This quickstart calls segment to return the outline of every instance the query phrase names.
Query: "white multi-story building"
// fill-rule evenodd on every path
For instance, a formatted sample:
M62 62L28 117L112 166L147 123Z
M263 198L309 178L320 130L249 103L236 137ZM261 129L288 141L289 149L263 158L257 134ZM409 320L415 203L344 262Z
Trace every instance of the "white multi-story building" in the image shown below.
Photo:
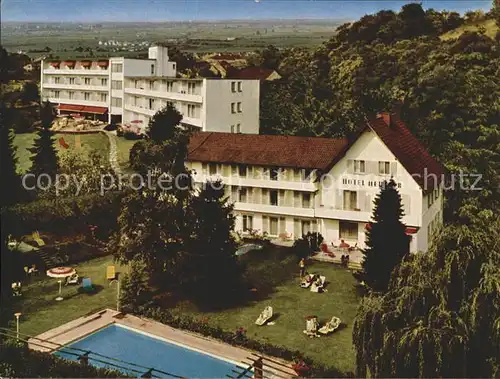
M442 222L443 197L442 188L442 168L427 152L396 115L383 114L368 123L354 140L304 137L258 135L239 135L227 133L195 133L189 142L188 165L194 172L195 182L199 185L209 179L221 179L226 186L227 193L234 205L236 220L235 229L244 233L254 229L276 238L283 235L298 238L309 231L319 231L324 237L326 242L338 244L341 240L361 248L365 246L365 230L370 227L374 199L384 181L393 177L398 185L405 213L403 221L411 238L410 251L426 251L434 233Z
M41 98L57 105L60 113L81 114L109 122L126 124L131 123L144 129L153 115L169 103L173 104L183 115L183 124L193 126L202 131L213 131L243 133L259 133L259 81L239 79L230 80L201 78L197 79L176 78L176 63L169 61L167 48L158 46L149 48L149 59L132 59L120 57L98 60L90 60L42 61L41 80Z

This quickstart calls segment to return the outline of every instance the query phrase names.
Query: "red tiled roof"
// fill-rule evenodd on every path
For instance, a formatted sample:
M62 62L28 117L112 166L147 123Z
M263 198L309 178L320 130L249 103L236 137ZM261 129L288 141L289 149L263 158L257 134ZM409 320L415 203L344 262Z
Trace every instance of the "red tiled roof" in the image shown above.
M199 132L193 134L190 140L189 147L188 159L194 161L229 163L240 163L254 165L288 167L297 167L315 169L323 169L327 168L333 157L337 156L348 144L347 139L337 139L309 137L266 135L223 133Z
M332 167L341 159L356 140L309 137L225 133L199 132L191 136L188 153L188 160L194 161L228 163L235 163L266 166L293 167L315 169L325 171ZM392 123L388 123L389 117L386 113L384 117L380 117L370 121L361 132L369 127L377 134L404 167L426 193L434 188L434 180L424 180L426 173L435 175L440 183L443 172L443 168L426 150L417 138L412 135L402 121L392 114Z
M275 72L274 70L260 67L248 67L237 71L231 75L231 78L238 79L250 79L267 80L267 78Z

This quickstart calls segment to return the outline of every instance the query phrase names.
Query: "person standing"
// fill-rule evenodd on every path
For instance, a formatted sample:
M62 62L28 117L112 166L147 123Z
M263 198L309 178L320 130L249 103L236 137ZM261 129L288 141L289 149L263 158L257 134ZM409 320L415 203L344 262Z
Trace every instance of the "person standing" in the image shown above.
M299 263L300 273L300 278L302 279L304 277L305 271L305 260L306 259L302 258Z

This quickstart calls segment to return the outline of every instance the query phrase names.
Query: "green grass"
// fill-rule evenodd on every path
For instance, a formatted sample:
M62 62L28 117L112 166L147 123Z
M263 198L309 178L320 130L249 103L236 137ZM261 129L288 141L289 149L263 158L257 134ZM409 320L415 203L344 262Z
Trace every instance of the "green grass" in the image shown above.
M18 171L22 173L27 172L31 166L31 162L30 157L33 155L27 150L32 147L37 133L24 133L15 135L14 144L17 149L18 167ZM81 152L84 154L88 153L92 150L96 150L100 154L107 160L109 156L109 142L107 137L101 133L97 133L95 134L86 134L80 135L81 143ZM55 137L56 140L55 145L60 155L65 149L60 146L57 140L62 136L69 146L68 150L75 148L75 139L74 135L68 134L56 134Z
M462 34L467 31L477 31L481 28L484 28L487 36L493 39L495 38L496 34L499 30L495 20L486 20L481 22L472 24L464 25L454 30L448 32L442 35L441 38L443 40L457 39Z
M241 307L214 312L204 312L199 310L189 302L180 302L171 312L190 315L211 324L233 332L240 327L246 328L249 338L286 347L293 350L298 350L322 364L345 371L355 371L355 358L352 343L352 327L359 300L355 286L355 281L350 272L335 265L317 262L308 267L308 271L327 276L327 292L320 294L299 287L298 267L295 257L288 257L281 261L265 259L261 253L258 259L252 259L249 276L262 275L261 285L257 285L257 296L261 290L265 293L263 297ZM331 335L312 339L305 336L302 332L305 328L305 316L318 315L321 325L334 316L340 317L345 326ZM257 326L254 322L266 305L271 305L278 316L275 320L276 324L271 326ZM273 291L269 291L271 286L275 286Z
M15 310L22 313L20 324L21 332L30 335L37 335L101 308L105 307L116 308L116 284L108 285L106 278L106 267L112 264L116 265L118 273L126 269L114 263L111 257L102 257L75 266L80 277L89 277L98 290L95 294L80 293L76 285L62 287L62 295L65 299L61 302L55 301L59 286L56 279L45 277L39 280L35 277L33 283L23 286L23 295L15 306Z
M137 141L138 140L128 140L122 137L116 137L117 151L117 156L118 162L121 168L125 170L129 168L129 156L130 150L132 147Z

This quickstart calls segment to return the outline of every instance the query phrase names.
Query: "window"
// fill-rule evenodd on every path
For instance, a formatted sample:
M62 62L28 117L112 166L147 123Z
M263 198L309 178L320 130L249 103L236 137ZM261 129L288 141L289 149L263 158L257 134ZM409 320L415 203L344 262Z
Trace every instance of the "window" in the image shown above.
M235 131L235 125L231 125L231 133L234 133Z
M111 68L112 70L112 72L119 73L121 73L123 70L123 64L119 63L113 63Z
M100 101L102 102L106 102L107 100L107 94L105 93L101 93L100 96Z
M59 84L60 82L60 77L55 77L54 80L54 84Z
M122 88L122 81L116 80L112 80L111 85L112 89L121 90Z
M193 82L189 82L188 85L188 94L195 94L196 85L197 84Z
M102 78L101 81L101 86L107 86L108 79L106 78Z
M167 84L167 91L169 92L173 92L173 83L172 81L168 81Z
M60 96L60 91L54 91L54 96L55 98L59 98Z
M232 102L234 103L231 103L231 112L232 114L236 113L236 103Z
M246 177L247 175L247 166L243 165L240 165L238 166L239 170L239 176L242 177Z
M236 125L236 133L241 133L241 124L239 123L237 124Z
M91 78L84 78L84 84L87 85L91 85Z
M167 106L174 107L174 103L170 101L167 101Z
M151 75L154 75L155 73L155 65L153 64L151 64Z
M354 160L354 172L357 173L365 173L365 161L363 160Z
M248 231L253 229L253 216L247 215L243 215L243 231Z
M311 222L306 220L301 220L301 223L302 235L307 235L311 230Z
M155 85L154 87L155 82L153 81L149 81L149 88L150 90L154 90L154 89Z
M111 99L111 105L114 107L122 107L122 100L121 98L113 97Z
M84 100L90 100L90 93L88 92L84 92Z
M343 193L343 209L346 210L357 210L357 193L356 191L352 191L344 190Z
M209 171L209 175L216 175L217 173L217 164L213 163L209 163L208 166Z
M149 108L150 110L154 110L154 99L150 98L149 101Z
M312 169L304 169L303 172L303 176L304 174L303 180L310 180L310 177L313 171Z
M274 217L270 217L270 235L278 235L278 218Z
M243 82L239 81L237 87L238 85L238 92L242 92L242 83Z
M390 162L384 161L379 161L379 174L382 175L386 175L390 174Z
M280 169L278 168L271 168L270 171L270 180L272 180L277 181L279 177L280 171Z
M74 99L74 92L70 91L71 92L68 92L69 99Z
M75 78L69 78L69 84L75 84Z
M239 191L239 195L238 199L240 203L241 202L246 203L247 201L247 189L245 188L240 188Z
M351 222L341 221L339 223L339 230L340 238L343 239L357 240L358 238L358 225L359 224Z
M193 104L188 104L187 107L187 113L188 117L195 117L195 107L197 107Z
M269 191L270 197L270 204L276 206L278 206L278 191L276 190L271 190Z
M239 102L237 104L237 112L240 113L242 112L242 104L243 103Z
M311 206L311 197L310 193L303 193L302 196L302 207L305 208L310 208Z
M134 96L133 99L133 104L134 106L138 106L139 102L139 98L136 96Z
M236 82L232 81L234 82L231 82L231 92L235 93L236 91Z
M174 70L176 69L176 65L174 62L172 66Z

